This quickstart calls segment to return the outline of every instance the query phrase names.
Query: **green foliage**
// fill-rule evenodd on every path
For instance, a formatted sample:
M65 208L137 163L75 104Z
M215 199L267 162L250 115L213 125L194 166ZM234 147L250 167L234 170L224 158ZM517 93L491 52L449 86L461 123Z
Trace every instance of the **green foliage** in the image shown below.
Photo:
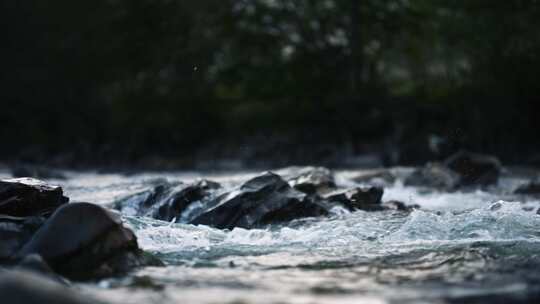
M387 123L403 108L429 105L457 117L453 125L473 124L477 114L467 116L469 100L498 104L489 110L491 117L480 120L489 125L489 119L511 121L520 113L532 113L538 108L530 102L538 93L536 74L540 66L540 7L536 0L502 1L475 0L467 1L419 0L323 0L215 0L193 1L153 0L101 0L85 3L61 0L50 3L31 0L1 4L3 25L9 29L4 41L2 102L6 105L0 114L3 125L0 135L9 142L3 154L17 152L19 147L46 146L52 151L65 151L67 146L119 146L127 151L171 153L227 136L243 136L265 131L292 132L303 129L334 131L359 140L386 135L392 128ZM531 114L526 114L522 129L537 124ZM516 102L518 111L505 111ZM463 123L461 115L466 115L470 122Z

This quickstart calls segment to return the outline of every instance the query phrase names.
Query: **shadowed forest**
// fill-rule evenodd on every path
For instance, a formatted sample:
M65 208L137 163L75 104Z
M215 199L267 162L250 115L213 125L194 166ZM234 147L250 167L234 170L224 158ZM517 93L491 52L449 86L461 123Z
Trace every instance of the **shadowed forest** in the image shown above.
M64 166L118 165L137 164L168 167L168 160L175 166L189 167L203 160L242 159L242 165L305 163L342 164L343 159L375 154L386 165L422 163L427 160L443 158L461 148L495 154L508 163L540 163L538 138L540 106L538 102L540 59L540 3L535 0L497 1L399 0L391 1L369 0L297 0L214 0L192 1L151 0L41 1L2 1L0 13L3 31L2 52L0 135L2 139L0 158L7 161L38 162Z

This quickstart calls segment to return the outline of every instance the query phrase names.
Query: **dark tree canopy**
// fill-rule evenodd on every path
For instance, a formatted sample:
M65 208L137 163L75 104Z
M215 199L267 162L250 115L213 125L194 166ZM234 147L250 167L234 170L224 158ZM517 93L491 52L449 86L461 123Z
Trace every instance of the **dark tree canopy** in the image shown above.
M173 157L196 154L205 146L241 145L245 138L263 138L286 143L346 145L358 153L371 144L399 146L422 141L434 133L456 147L465 147L497 153L512 159L518 158L515 153L535 152L538 145L536 130L540 129L538 95L540 85L536 75L540 69L540 2L533 0L506 1L380 0L298 0L214 0L192 1L150 0L99 0L86 3L62 0L51 2L29 1L4 1L0 6L3 34L2 53L0 132L3 142L0 154L5 158L24 158L28 153L50 156L68 152L80 159L97 162L108 157L136 159L150 155Z

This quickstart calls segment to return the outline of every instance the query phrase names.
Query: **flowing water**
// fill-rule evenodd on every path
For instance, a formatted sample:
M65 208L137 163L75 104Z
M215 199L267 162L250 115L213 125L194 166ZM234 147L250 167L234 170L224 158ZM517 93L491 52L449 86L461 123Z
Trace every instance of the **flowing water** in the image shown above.
M404 187L400 181L386 188L383 200L398 200L422 207L408 214L393 211L375 212L347 212L343 210L328 218L311 218L255 230L237 229L226 231L206 227L164 222L151 219L124 216L125 223L135 231L141 247L159 256L168 266L142 268L125 277L78 285L81 291L112 303L424 303L535 303L540 300L540 217L537 213L540 202L532 198L514 197L508 194L523 180L516 178L503 178L497 187L483 191L445 193ZM217 181L231 188L256 174L246 173L203 175L195 173L119 175L109 174L70 174L68 181L58 181L72 201L89 201L105 205L150 188L160 180L189 182L202 177ZM345 187L355 185L347 178L355 174L351 171L337 172L337 182Z

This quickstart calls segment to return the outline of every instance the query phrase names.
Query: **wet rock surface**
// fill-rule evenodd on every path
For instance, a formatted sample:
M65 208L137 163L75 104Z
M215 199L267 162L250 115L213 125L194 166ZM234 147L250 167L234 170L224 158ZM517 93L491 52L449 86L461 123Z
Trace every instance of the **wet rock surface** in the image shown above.
M177 191L179 191L186 186L182 183L172 183L165 180L158 180L152 183L155 184L152 188L132 195L128 197L115 202L111 207L121 212L122 214L136 216L148 216L161 202L166 201Z
M164 181L160 182L151 189L134 195L115 203L112 207L126 215L147 216L166 221L186 222L191 218L196 215L199 209L204 206L209 200L213 199L215 195L221 187L218 183L207 180L200 180L190 184L175 183Z
M178 222L189 221L191 217L195 216L200 209L213 197L213 193L217 191L221 186L217 183L206 180L201 180L187 186L181 190L172 194L166 199L157 204L156 208L152 211L151 216L157 219L168 221L174 220ZM183 217L179 217L179 215L183 215ZM197 206L192 206L197 204Z
M30 178L0 180L0 263L9 267L28 270L45 275L61 283L62 279L56 273L74 280L93 279L121 274L143 265L160 265L158 260L140 250L134 233L123 225L119 215L102 207L88 203L67 203L69 199L63 195L62 187L48 185L44 182Z
M284 180L279 175L272 173L266 173L250 180L243 184L238 190L224 194L217 199L210 208L206 209L203 213L189 222L198 225L206 225L224 229L231 229L235 227L252 228L267 224L279 223L289 221L298 218L324 215L328 213L325 208L309 198L306 194L294 189Z
M114 204L114 208L125 214L150 217L160 220L199 225L205 225L222 229L243 228L256 228L266 225L282 223L304 218L324 216L334 213L333 208L340 207L350 211L361 210L367 211L398 210L406 210L393 204L386 205L381 202L384 189L379 186L340 188L336 185L333 173L326 168L314 167L299 168L293 167L279 170L280 174L269 172L260 174L238 186L226 189L214 182L207 180L201 180L188 184L174 184L167 182L159 184L148 190L122 200Z
M16 179L0 180L0 214L20 217L42 215L46 215L50 214L59 207L66 203L70 200L63 195L63 191L61 187L49 185L42 181L31 178L20 178Z
M86 279L113 275L129 271L129 264L143 264L136 260L140 254L135 236L132 231L123 226L119 216L99 206L87 203L71 203L58 209L34 235L30 241L19 251L19 256L25 256L31 254L38 254L57 272L69 278ZM122 259L130 261L124 266Z

